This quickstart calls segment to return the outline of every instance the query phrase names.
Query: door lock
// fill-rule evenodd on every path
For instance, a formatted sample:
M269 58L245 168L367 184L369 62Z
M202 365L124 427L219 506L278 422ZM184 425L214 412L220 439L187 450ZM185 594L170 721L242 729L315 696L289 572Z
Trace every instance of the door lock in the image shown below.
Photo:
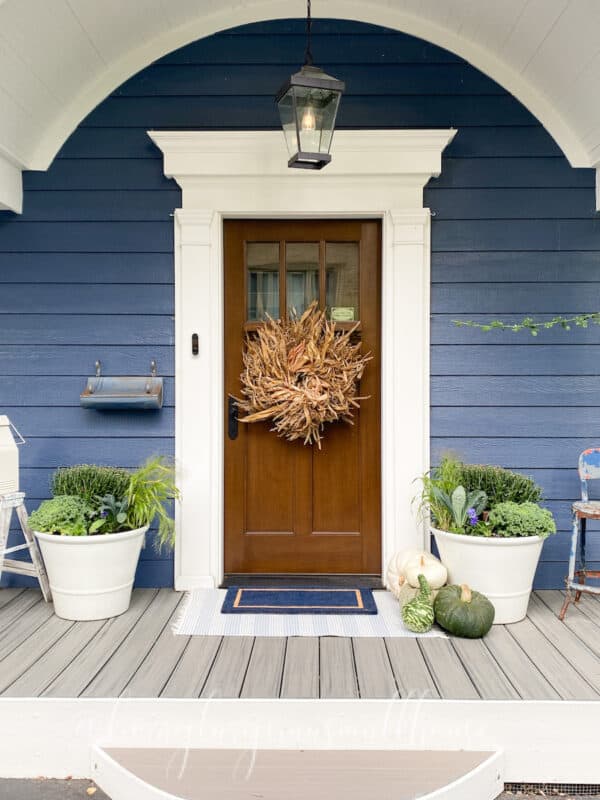
M228 433L229 439L234 440L238 438L238 408L236 398L230 395L228 396Z

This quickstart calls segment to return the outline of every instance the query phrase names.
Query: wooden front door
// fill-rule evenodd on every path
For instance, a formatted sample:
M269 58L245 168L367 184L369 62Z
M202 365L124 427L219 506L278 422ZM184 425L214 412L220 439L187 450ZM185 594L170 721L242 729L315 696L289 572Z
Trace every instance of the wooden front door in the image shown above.
M225 304L225 572L256 574L381 574L380 449L380 279L381 225L376 221L279 221L235 220L224 224ZM245 334L258 326L267 314L276 319L293 308L300 314L314 298L344 328L357 324L364 351L372 354L360 385L360 395L367 396L355 416L355 424L333 423L325 427L321 448L280 439L266 423L243 424L231 425L228 397L240 397L240 377Z

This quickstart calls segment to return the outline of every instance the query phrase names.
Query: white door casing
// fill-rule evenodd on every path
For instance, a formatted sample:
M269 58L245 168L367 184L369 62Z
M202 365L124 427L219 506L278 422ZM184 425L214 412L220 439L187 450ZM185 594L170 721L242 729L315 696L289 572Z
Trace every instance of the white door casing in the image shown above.
M175 587L179 590L217 586L223 578L223 445L225 410L223 379L223 220L229 218L381 218L382 226L382 570L394 549L425 546L426 538L412 502L416 489L414 479L429 468L429 437L430 213L423 206L423 189L428 180L441 172L441 154L456 132L455 130L338 131L333 140L332 163L321 172L288 169L284 136L278 131L224 132L152 131L148 134L164 154L164 175L175 179L182 190L182 208L175 211L175 376L176 460L182 501L176 512ZM199 355L192 355L192 334L198 333Z

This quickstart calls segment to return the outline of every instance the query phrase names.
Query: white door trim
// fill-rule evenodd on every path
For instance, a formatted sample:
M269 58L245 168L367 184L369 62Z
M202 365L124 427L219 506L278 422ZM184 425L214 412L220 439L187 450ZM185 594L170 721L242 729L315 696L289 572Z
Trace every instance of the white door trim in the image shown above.
M429 179L440 174L442 151L453 138L455 130L367 131L339 131L334 138L332 163L320 173L288 169L283 135L279 132L148 132L164 155L164 174L175 179L182 189L182 208L175 211L176 462L183 500L176 514L175 588L182 590L219 585L223 576L223 443L225 406L223 392L223 277L222 226L225 218L381 218L382 224L382 569L394 549L424 545L426 539L412 507L415 477L427 470L429 463L429 358L430 214L423 206L423 188ZM191 334L199 334L199 354L191 355Z

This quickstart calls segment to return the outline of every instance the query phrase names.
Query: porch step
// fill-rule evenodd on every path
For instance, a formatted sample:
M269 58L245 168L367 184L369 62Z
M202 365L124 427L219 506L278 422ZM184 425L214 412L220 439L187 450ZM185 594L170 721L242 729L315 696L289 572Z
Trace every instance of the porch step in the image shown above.
M346 800L368 800L373 797L383 800L468 800L494 800L503 790L502 753L467 751L385 750L260 750L126 748L95 747L92 757L92 778L112 800L264 800L332 800L337 797Z

